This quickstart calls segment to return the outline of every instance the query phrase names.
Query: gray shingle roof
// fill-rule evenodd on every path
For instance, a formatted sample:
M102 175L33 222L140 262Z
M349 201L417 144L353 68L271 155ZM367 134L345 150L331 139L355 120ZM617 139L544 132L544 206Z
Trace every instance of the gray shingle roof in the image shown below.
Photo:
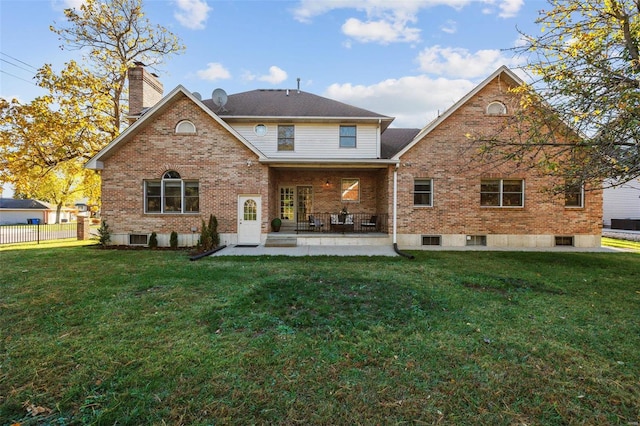
M42 210L49 210L56 208L45 202L31 199L20 199L4 198L0 198L0 209L19 209Z
M394 119L387 116L303 91L278 89L279 90L267 90L261 89L229 95L227 102L222 109L210 99L202 101L206 106L223 119L237 117L287 117L291 118L298 117L353 118L377 118L384 121L383 129Z
M387 159L392 157L410 143L413 139L422 129L402 128L389 128L382 133L381 138L381 158Z

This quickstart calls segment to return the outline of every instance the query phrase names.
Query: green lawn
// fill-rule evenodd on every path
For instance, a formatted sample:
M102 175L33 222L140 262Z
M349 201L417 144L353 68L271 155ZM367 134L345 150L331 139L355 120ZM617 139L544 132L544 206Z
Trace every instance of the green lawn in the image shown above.
M640 419L640 255L633 253L420 252L413 261L402 258L357 258L219 257L190 262L186 252L104 250L83 246L0 251L0 424L198 425L221 424L475 424L498 425L636 424Z

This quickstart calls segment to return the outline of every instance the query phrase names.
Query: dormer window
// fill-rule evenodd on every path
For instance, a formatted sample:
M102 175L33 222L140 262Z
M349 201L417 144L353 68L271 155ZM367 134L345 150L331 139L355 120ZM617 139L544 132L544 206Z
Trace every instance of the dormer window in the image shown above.
M490 103L487 107L486 111L487 115L506 115L507 111L507 110L506 106L502 103L498 101L495 101Z
M196 132L196 128L194 124L190 121L188 120L182 120L176 125L175 132L177 134L195 134Z

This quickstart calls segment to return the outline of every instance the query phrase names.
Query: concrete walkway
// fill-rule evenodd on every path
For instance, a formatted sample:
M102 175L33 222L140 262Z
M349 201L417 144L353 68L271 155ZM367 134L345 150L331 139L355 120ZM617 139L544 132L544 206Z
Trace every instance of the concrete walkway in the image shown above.
M255 247L244 247L231 245L211 255L212 256L260 256L264 255L277 256L387 256L391 257L398 256L391 245L379 246L358 246L354 245L342 246L320 245L308 245L293 247L266 247L262 244ZM615 252L620 250L607 247L580 248L572 247L552 247L538 248L534 247L520 248L494 247L482 247L478 246L468 247L423 247L419 251L515 251L542 252Z
M397 256L392 246L357 246L353 245L347 246L337 246L309 245L293 247L266 247L262 245L253 247L229 246L213 254L212 256L259 256L263 255L280 256L390 256L388 257Z

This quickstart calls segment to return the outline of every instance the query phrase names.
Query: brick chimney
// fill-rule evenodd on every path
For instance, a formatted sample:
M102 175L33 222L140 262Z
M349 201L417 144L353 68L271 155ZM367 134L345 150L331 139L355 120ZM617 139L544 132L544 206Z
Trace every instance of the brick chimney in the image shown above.
M131 124L137 120L145 108L149 108L153 106L161 100L163 95L163 86L156 75L147 71L144 64L140 62L135 62L135 67L128 69L129 89L129 123Z

